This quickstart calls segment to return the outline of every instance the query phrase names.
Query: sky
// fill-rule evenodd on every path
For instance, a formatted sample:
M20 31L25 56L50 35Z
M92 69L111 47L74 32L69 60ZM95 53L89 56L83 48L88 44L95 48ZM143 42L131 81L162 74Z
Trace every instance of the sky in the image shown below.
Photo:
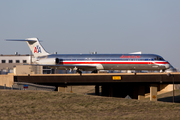
M30 50L26 42L8 42L4 39L23 39L31 37L36 37L43 41L41 43L46 50L51 53L57 52L59 54L88 54L95 51L100 54L117 54L137 52L140 51L146 54L158 54L171 63L176 68L180 69L180 62L179 64L180 57L179 53L180 49L179 45L180 45L180 0L112 0L114 1L106 0L28 0L0 0L0 54L13 54L17 52L20 54L29 54Z

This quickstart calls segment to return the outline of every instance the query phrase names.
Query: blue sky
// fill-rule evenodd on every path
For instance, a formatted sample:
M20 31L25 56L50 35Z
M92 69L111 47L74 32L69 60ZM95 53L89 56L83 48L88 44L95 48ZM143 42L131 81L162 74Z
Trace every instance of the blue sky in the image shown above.
M61 0L32 0L28 1L22 0L0 0L0 54L13 54L17 52L21 54L26 54L30 53L27 44L23 42L7 42L3 39L24 39L30 37L37 37L44 42L42 44L47 51L51 53L56 52L64 54L85 53L96 51L99 53L129 53L138 51L142 51L144 53L151 53L160 55L170 62L175 67L180 68L179 62L180 58L179 52L180 50L179 44L180 46L180 1L178 0L136 0L99 0L97 1L93 0L89 1L79 0L67 0L69 1Z

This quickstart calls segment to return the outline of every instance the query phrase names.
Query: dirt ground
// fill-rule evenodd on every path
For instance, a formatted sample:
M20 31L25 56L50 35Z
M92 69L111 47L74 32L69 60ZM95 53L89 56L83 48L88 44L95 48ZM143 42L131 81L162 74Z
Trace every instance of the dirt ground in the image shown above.
M97 96L74 93L49 92L41 91L27 91L5 90L0 90L0 119L4 120L8 119L14 119L12 120L21 119L59 119L63 120L72 119L86 119L90 120L95 119L100 120L98 119L107 120L112 119L117 120L121 119L144 120L144 119L149 120L167 120L172 119L176 120L180 119L180 103L158 102L154 102L146 100L142 101L128 99Z
M67 86L67 93L71 93L72 90L72 93L87 94L93 94L91 95L95 94L95 86L94 85L90 86L85 86L87 85L83 86Z

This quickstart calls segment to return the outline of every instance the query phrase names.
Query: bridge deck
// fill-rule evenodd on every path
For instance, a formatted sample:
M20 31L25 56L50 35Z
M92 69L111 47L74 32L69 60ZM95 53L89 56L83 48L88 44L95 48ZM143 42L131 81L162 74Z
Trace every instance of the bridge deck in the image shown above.
M176 84L178 83L179 85L180 81L180 72L175 72L177 73L171 73L170 72L171 76L166 75L169 73L108 73L90 74L81 74L83 75L77 74L38 74L14 75L14 81L17 82L27 82L31 83L48 84L93 84L102 83L100 84L109 83L129 83L127 82L136 83L163 83L168 84L173 82L173 79Z

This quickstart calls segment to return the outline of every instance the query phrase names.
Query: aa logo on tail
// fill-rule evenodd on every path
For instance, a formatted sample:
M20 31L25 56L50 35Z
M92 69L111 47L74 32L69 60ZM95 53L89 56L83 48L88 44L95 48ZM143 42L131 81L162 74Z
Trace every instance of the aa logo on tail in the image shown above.
M40 48L38 44L34 49L34 53L41 53L41 46Z

